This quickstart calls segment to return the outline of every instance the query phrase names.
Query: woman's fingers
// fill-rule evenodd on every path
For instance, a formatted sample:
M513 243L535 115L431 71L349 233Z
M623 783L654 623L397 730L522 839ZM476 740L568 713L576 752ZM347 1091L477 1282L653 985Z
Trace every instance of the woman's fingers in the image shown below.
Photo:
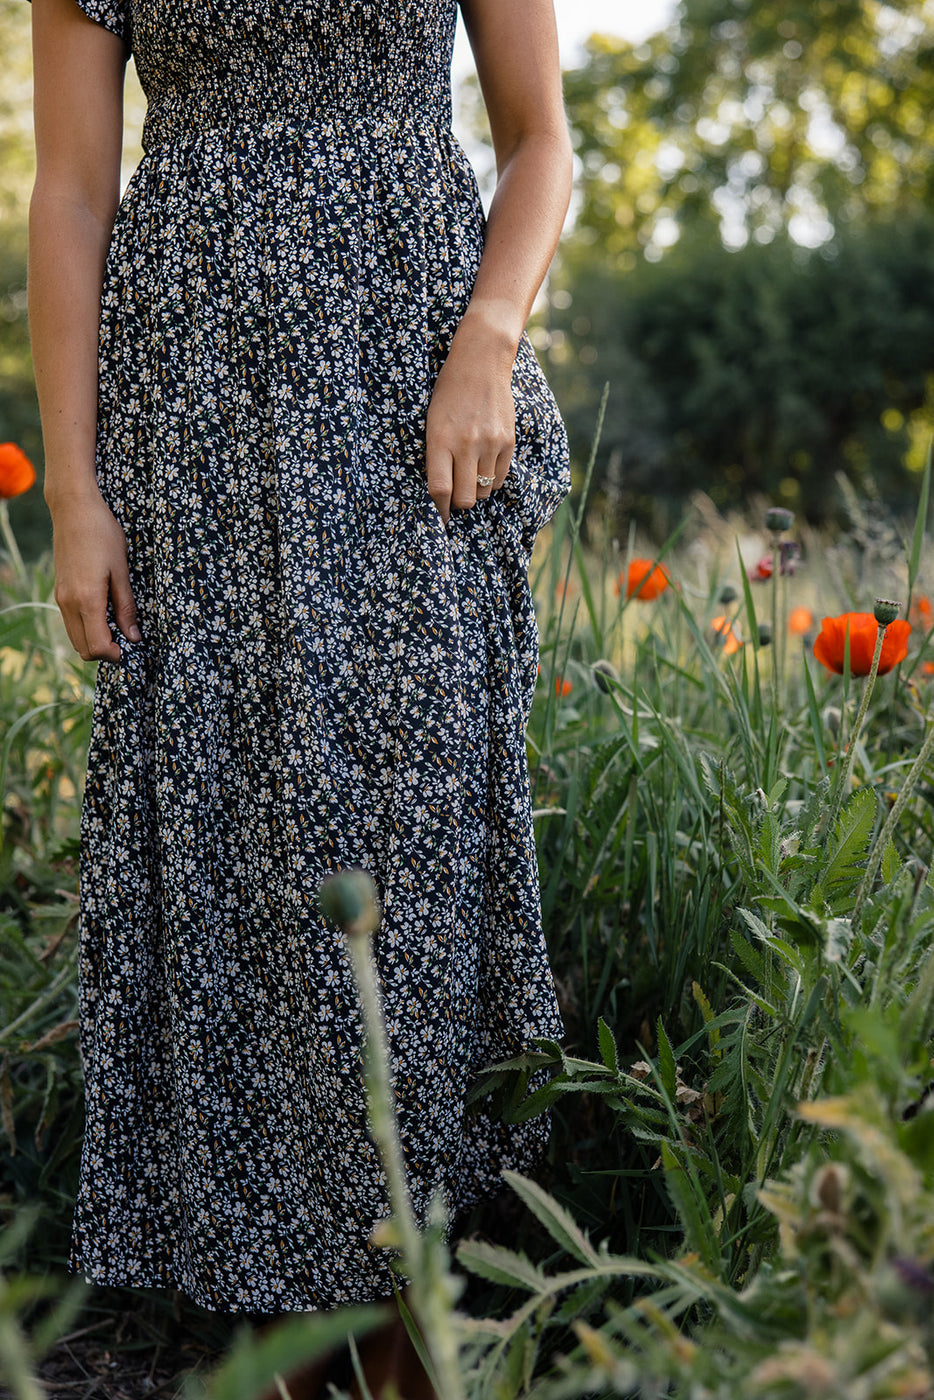
M510 471L515 451L515 439L513 438L500 452L496 459L494 489L499 489L503 484Z
M72 644L84 660L120 660L120 647L114 640L106 616L106 594L69 605L60 605Z
M110 592L116 622L122 633L129 641L134 642L141 640L135 602L131 588L128 568L125 563L122 568L118 567L112 572L110 582Z
M53 517L53 542L55 581L54 596L60 610L71 644L84 660L121 661L121 647L113 636L108 618L108 596L112 603L114 617L122 633L131 641L140 640L135 602L131 591L125 535L119 523L100 497L74 498L64 503Z
M453 457L450 451L440 444L433 441L429 435L427 447L426 463L429 494L437 507L446 526L450 515L453 486Z
M88 654L83 658L87 660L99 659L119 662L121 654L119 644L114 641L105 615L98 611L89 616L83 616L84 629L87 642Z
M486 453L473 464L474 470L475 499L486 499L500 483L497 479L497 458L495 453Z

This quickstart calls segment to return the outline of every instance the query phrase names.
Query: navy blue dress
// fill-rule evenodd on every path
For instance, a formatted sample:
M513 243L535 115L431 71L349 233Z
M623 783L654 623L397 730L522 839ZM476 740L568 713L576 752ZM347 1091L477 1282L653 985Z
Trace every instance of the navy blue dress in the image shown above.
M527 572L533 540L570 489L565 429L530 345L523 337L513 375L518 447L504 487L444 525L427 489L424 444L428 400L477 273L485 227L473 172L450 130L450 64L457 0L79 0L86 13L129 43L148 99L143 158L120 204L106 268L101 317L98 476L102 494L124 527L143 640L99 667L81 828L80 989L87 1114L72 1264L94 1282L178 1286L209 1309L321 1309L391 1293L390 1253L369 1244L372 1225L388 1213L384 1176L366 1125L360 1067L361 1017L342 937L316 907L324 875L354 865L373 873L384 914L375 940L407 1166L419 1216L439 1185L455 1213L497 1187L502 1167L531 1168L545 1144L545 1120L514 1127L464 1111L465 1086L481 1067L563 1030L543 939L525 743L539 644Z

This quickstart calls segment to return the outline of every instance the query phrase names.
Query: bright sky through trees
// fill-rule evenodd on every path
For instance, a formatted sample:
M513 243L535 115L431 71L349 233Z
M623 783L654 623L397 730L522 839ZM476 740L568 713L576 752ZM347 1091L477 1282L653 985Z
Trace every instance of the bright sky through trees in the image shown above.
M655 32L665 24L674 9L673 0L554 0L564 67L573 65L577 60L580 46L592 32L602 32L620 35L632 40L637 40ZM463 25L459 24L454 60L454 74L457 79L472 70L473 64Z

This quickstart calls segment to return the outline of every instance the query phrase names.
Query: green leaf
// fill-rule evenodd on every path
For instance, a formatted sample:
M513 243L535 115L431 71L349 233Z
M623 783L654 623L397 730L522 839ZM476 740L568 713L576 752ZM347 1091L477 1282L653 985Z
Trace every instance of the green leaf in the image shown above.
M721 1053L720 1046L720 1030L711 1005L701 986L697 981L692 981L692 997L700 1009L708 1035L710 1052L713 1059L718 1059Z
M343 1343L349 1334L359 1337L387 1320L386 1309L369 1306L288 1317L257 1338L247 1332L236 1341L226 1361L210 1380L210 1400L251 1400L273 1385L277 1374L284 1378L303 1364L322 1356L332 1348Z
M525 1289L531 1292L544 1291L548 1283L547 1276L523 1254L480 1241L465 1241L458 1246L456 1253L458 1261L472 1273L492 1282Z
M661 1145L661 1153L666 1185L684 1231L689 1246L697 1252L707 1265L713 1266L717 1262L718 1247L707 1203L700 1191L699 1182L688 1171L670 1142L664 1141Z
M731 929L730 938L733 949L738 959L746 970L751 973L764 988L768 988L770 981L768 967L765 959L757 949L743 937L738 929ZM747 912L740 910L741 915Z
M619 1064L617 1046L612 1032L602 1016L598 1019L598 1035L600 1051L607 1069L614 1074L618 1073Z
M863 862L876 820L877 804L874 792L869 788L863 788L854 793L847 802L836 821L831 854L814 888L813 899L826 902L835 908L842 895L849 894L863 874Z
M883 855L881 867L881 872L883 885L891 885L897 877L901 869L901 863L894 842L890 840Z
M660 1016L657 1021L658 1053L658 1068L662 1084L672 1103L675 1103L677 1087L677 1072L675 1058Z
M600 1265L600 1256L568 1211L535 1182L516 1172L507 1169L502 1172L503 1177L545 1227L554 1240L563 1248L584 1264L595 1266Z

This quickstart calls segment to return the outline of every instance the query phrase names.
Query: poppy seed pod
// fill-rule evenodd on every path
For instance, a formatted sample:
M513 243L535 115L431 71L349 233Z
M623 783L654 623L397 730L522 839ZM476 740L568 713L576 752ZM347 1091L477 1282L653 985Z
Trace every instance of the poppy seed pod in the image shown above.
M893 601L882 599L875 599L874 616L876 621L880 626L887 627L897 619L901 605Z
M824 710L822 716L824 723L831 735L835 736L839 733L842 717L842 712L837 706L827 706Z
M364 869L345 869L325 877L319 887L318 900L322 913L341 928L344 933L353 935L373 933L379 925L380 917L377 893L372 877Z
M618 671L612 663L604 659L599 659L592 664L591 669L596 686L604 693L608 694L612 692L612 682L618 683L620 679Z
M775 534L783 533L790 529L794 522L794 513L786 508L772 507L765 512L765 526L768 531Z

